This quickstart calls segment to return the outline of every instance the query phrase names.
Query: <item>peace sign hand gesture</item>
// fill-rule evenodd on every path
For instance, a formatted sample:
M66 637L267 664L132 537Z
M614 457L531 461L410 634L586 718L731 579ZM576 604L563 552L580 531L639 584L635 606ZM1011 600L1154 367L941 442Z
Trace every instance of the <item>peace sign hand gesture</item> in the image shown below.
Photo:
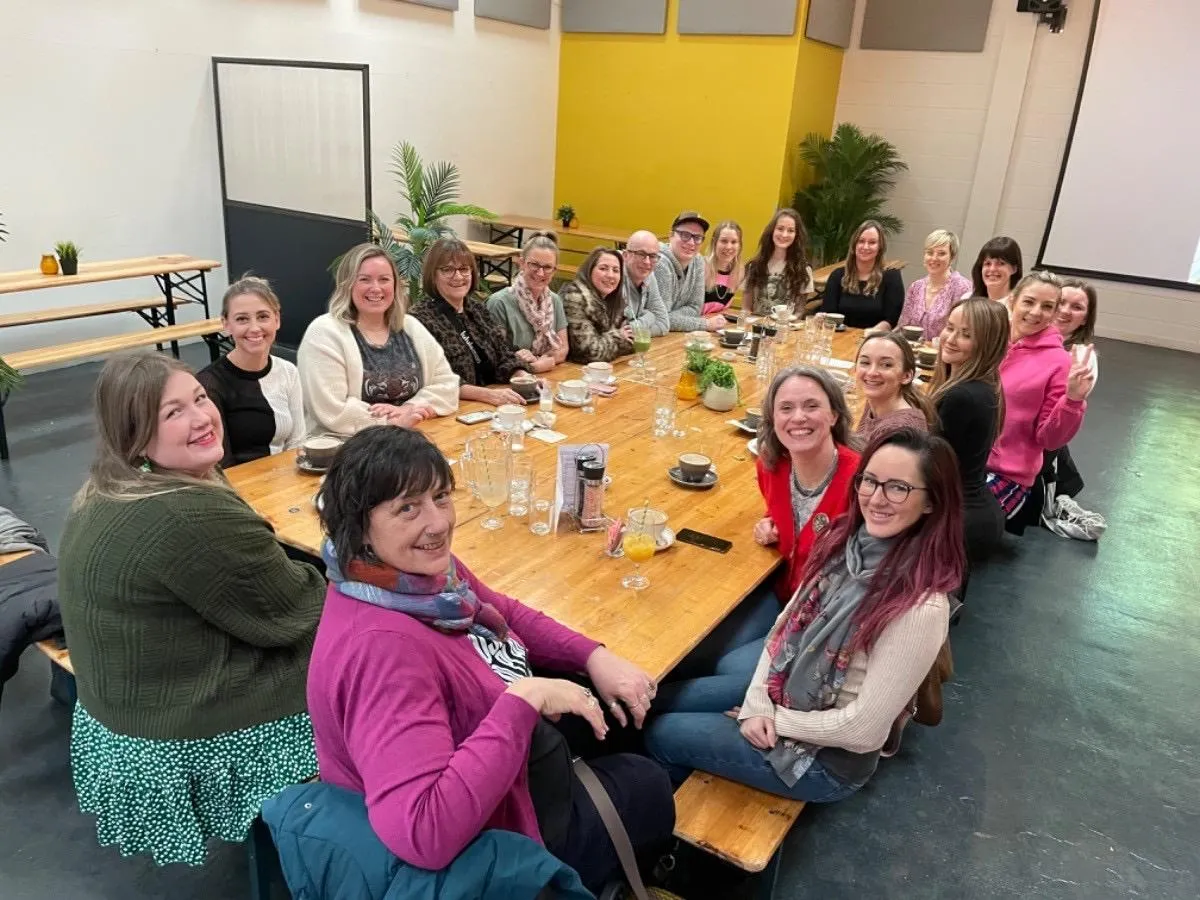
M1069 372L1067 390L1068 398L1074 401L1083 401L1088 397L1095 385L1095 374L1091 367L1091 363L1094 351L1093 345L1089 344L1084 347L1083 353L1078 355L1072 352L1072 364Z

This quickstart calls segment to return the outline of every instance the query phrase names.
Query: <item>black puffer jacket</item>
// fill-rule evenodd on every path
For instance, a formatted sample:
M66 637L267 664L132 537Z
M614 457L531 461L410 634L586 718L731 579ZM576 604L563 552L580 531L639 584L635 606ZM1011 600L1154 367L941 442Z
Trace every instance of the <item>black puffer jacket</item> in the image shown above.
M23 651L32 643L62 634L63 629L58 600L57 575L57 559L49 553L36 552L30 555L0 567L0 689L17 671L19 659Z

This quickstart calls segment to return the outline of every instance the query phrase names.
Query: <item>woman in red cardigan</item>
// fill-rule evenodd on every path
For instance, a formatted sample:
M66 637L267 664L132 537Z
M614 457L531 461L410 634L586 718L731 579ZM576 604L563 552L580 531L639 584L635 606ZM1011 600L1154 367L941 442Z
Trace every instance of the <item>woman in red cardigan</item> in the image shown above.
M766 515L754 526L754 541L764 546L777 546L784 564L780 572L748 597L671 676L680 679L706 674L744 674L748 683L761 653L762 641L796 590L814 540L850 507L852 481L860 456L848 446L851 418L842 390L823 369L796 366L778 373L768 390L758 434L757 478L766 506Z

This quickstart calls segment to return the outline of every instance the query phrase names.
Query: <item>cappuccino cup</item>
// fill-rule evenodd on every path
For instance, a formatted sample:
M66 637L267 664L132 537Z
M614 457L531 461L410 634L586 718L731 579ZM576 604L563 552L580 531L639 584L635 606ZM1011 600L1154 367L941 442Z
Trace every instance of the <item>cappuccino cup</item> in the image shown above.
M628 519L636 525L645 529L653 538L656 544L661 542L662 535L665 528L668 517L664 511L643 507L628 510Z
M525 412L524 408L515 404L504 404L496 408L496 419L499 423L502 429L511 431L519 427L523 421Z
M900 329L903 337L911 344L918 344L922 339L924 331L922 327L909 325L911 326L904 326Z
M510 384L514 391L527 401L537 400L539 396L539 390L537 380L533 375L516 375L511 379Z
M760 407L747 407L743 419L744 423L749 427L757 429L761 423L762 419L762 411Z
M559 391L562 398L570 402L582 402L587 399L588 391L588 385L585 381L578 379L569 379L560 383L559 387Z
M301 446L301 451L304 458L310 465L317 467L328 467L343 443L339 438L327 435L319 435L306 439Z
M609 378L612 374L613 369L611 363L598 361L586 364L583 372L585 380L592 383L606 383Z
M685 482L701 482L711 469L712 463L711 459L704 454L693 452L684 452L678 459L681 476Z

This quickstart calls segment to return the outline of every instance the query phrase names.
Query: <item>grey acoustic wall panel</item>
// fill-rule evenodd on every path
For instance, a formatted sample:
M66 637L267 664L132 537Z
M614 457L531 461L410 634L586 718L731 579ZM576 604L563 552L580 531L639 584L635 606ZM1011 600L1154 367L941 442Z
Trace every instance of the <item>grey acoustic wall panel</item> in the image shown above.
M797 12L797 0L752 0L748 2L738 3L733 0L679 0L678 33L683 34L789 35L794 35Z
M436 8L450 10L458 10L459 6L459 0L404 0L407 2L419 5Z
M666 29L666 0L562 0L561 27L563 32L601 33L664 34Z
M891 50L978 52L983 51L993 0L868 0L859 45L864 49Z
M475 0L475 16L543 29L549 29L551 18L551 0Z
M812 40L840 47L844 49L850 46L855 4L854 0L810 0L805 31L805 36Z

